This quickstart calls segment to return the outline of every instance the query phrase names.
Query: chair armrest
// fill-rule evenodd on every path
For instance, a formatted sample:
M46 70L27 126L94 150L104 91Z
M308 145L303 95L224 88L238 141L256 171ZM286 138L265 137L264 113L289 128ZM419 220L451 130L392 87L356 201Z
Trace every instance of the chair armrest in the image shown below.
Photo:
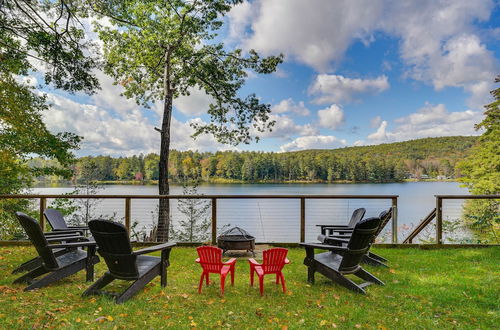
M261 264L256 261L255 259L251 258L250 259L249 257L248 262L252 265L260 266Z
M46 237L47 242L59 242L64 241L68 242L81 241L89 241L89 239L83 236L59 236L55 237Z
M336 237L329 236L325 239L325 243L327 244L331 244L331 242L348 243L349 243L349 239L338 238Z
M237 259L236 258L232 258L230 259L226 262L223 262L224 265L230 265L235 263Z
M352 233L353 231L353 229L335 229L332 231L336 232L341 233Z
M84 236L79 233L75 232L68 232L58 233L48 232L43 235L47 238L67 237L80 236Z
M346 228L350 226L347 225L317 225L315 226L322 227L333 227Z
M135 251L132 252L133 255L139 255L146 254L162 250L169 249L170 249L176 245L176 243L166 242L168 243L165 243L149 247Z
M83 242L68 243L62 244L50 244L46 246L50 248L53 249L65 248L80 247L94 247L96 246L96 242L94 241L87 241Z
M66 228L71 229L84 230L88 230L90 229L86 226L70 226Z
M61 231L56 231L44 232L45 237L46 236L63 235L69 235L74 234L83 235L84 231L82 230L59 230Z
M328 250L334 252L344 252L348 250L347 248L343 247L325 244L313 243L300 243L300 245L306 247L306 248L319 249Z

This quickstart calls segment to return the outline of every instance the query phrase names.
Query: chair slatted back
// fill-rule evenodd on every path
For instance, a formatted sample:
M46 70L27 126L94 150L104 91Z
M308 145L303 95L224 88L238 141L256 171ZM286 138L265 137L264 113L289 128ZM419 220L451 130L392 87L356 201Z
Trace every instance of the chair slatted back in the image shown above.
M44 267L49 270L54 270L59 268L56 258L53 253L52 249L48 248L48 243L39 224L36 220L29 216L21 212L16 212L16 215L21 225L39 254L43 261Z
M223 266L222 259L222 255L223 251L220 248L212 246L201 246L197 248L197 252L200 259L200 264L204 271L217 273L220 272Z
M380 224L381 220L379 217L373 217L362 220L356 224L354 228L348 244L347 245L347 250L344 254L339 269L341 271L353 271L358 268L363 256L368 250L374 238L374 236Z
M122 279L137 279L139 275L136 260L136 256L132 254L132 248L127 230L123 225L112 221L99 219L89 221L89 228L97 244L99 253L104 259L108 267L110 273L117 278Z
M49 223L53 230L63 230L68 229L67 223L64 219L63 215L58 211L54 209L47 209L43 212L45 217Z
M285 260L288 252L288 250L284 248L274 248L263 251L263 260L262 267L265 273L275 273L280 272L283 268L285 264Z
M366 212L366 209L364 208L359 208L355 210L354 210L350 220L348 224L348 227L354 227L364 216Z
M381 220L380 224L375 234L374 239L377 237L387 224L392 218L393 210L393 206L386 211L381 212L379 216L379 217Z

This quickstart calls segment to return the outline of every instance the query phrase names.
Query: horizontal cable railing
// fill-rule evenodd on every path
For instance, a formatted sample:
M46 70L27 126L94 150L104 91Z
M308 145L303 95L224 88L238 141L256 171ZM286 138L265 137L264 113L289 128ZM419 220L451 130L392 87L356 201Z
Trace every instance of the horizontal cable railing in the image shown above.
M500 195L435 195L435 201L436 208L431 211L409 234L402 242L412 244L413 240L417 239L422 243L435 243L439 245L446 244L500 244L500 238L497 232L500 228L499 224L500 214Z
M386 228L381 236L383 242L397 243L398 237L397 207L398 195L392 195L101 195L46 195L25 194L21 195L0 195L0 201L8 199L38 200L37 210L41 226L46 227L43 212L46 208L53 207L56 201L67 199L78 203L78 207L87 210L87 219L98 218L110 219L123 223L133 237L139 241L154 241L160 199L170 200L171 232L181 232L184 241L190 237L185 234L186 215L182 208L186 209L186 201L198 201L188 203L188 209L204 209L202 216L207 229L206 237L197 232L197 240L215 243L219 234L229 227L238 226L243 227L255 237L257 242L293 243L314 240L319 232L317 224L346 224L355 208L363 207L367 209L366 216L375 216L392 206L394 211L391 225ZM80 221L85 215L74 213L71 218Z

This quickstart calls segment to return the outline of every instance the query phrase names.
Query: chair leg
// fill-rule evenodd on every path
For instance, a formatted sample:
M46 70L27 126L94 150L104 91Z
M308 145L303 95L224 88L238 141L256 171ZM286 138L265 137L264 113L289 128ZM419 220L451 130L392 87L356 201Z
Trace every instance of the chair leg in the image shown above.
M374 259L378 260L382 262L386 262L389 261L385 258L381 256L371 252L368 252L368 256Z
M252 286L253 288L254 282L254 270L252 266L250 266L250 286Z
M225 283L225 279L227 275L227 273L225 274L221 274L220 277L220 281L221 295L224 296Z
M202 290L203 282L204 282L205 272L203 272L201 276L198 289L198 293L201 294Z
M284 276L280 271L280 275L283 291L285 294L286 292L286 288Z
M205 274L206 278L206 285L209 286L209 281L210 283L209 278L209 273L208 272Z
M333 281L338 284L343 286L351 290L359 293L366 294L366 291L351 280L343 275L339 273L335 273L336 275Z
M30 282L37 277L44 274L48 273L48 271L42 266L38 266L40 267L36 268L25 274L13 281L13 284L22 283L28 283Z
M160 275L160 267L156 268L156 267L132 283L122 294L117 297L115 301L117 304L121 304L129 299L139 291L141 290L158 275Z
M365 263L369 265L376 266L388 267L386 264L379 260L371 257L370 255L364 255L362 261Z
M263 296L264 290L264 276L260 276L259 274L259 283L260 291L260 295Z
M35 281L30 285L25 288L24 291L29 291L35 289L44 287L48 285L61 279L65 278L74 274L85 268L85 260L81 260L81 261L74 263L62 268L52 272L40 279Z
M83 292L82 296L96 295L100 294L100 290L112 282L115 278L112 276L107 272L86 290Z
M354 274L354 275L372 283L374 283L380 285L385 285L383 282L370 273L365 270L361 268Z
M231 286L234 286L234 284L235 270L234 263L231 267L230 271L231 273Z
M276 275L276 279L275 283L278 285L279 284L280 276L277 272Z

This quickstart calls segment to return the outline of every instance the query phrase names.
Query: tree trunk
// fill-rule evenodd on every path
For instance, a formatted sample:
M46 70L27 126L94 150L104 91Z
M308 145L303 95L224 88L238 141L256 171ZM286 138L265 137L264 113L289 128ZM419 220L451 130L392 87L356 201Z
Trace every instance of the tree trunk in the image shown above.
M170 129L172 110L172 94L170 90L167 90L164 101L164 107L161 131L161 144L160 149L159 172L159 195L169 195L168 165L170 146ZM170 203L169 199L163 199L159 200L158 226L157 233L157 241L160 242L168 241L170 224Z

